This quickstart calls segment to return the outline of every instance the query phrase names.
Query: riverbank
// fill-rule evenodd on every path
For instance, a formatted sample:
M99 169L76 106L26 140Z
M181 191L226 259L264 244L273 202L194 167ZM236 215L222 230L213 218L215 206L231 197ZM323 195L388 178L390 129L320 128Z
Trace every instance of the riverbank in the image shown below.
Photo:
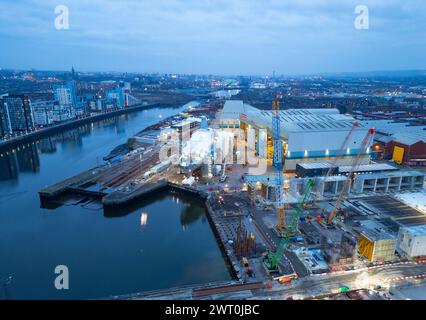
M116 147L107 155L103 157L103 160L107 161L112 159L116 157L122 156L134 150L142 147L147 149L147 146L140 142L136 141L135 137L142 137L149 134L156 135L163 129L171 126L172 124L185 119L188 117L192 117L199 118L203 116L210 118L214 118L221 105L217 103L209 104L205 104L197 103L195 108L190 106L189 106L192 101L183 106L185 108L183 114L178 114L163 118L162 120L137 132L133 138L129 138L127 142Z
M178 168L172 165L147 178L141 177L152 168L153 164L157 163L159 150L162 144L158 142L152 145L149 149L123 155L117 161L93 168L56 184L39 191L42 207L49 207L48 203L54 201L61 196L65 197L74 195L96 199L102 205L105 217L118 217L127 215L130 211L139 210L140 201L150 201L155 195L164 191L179 194L185 194L194 199L203 201L207 221L219 247L231 278L238 283L243 279L241 261L234 253L233 243L238 232L242 220L248 215L247 211L224 216L222 208L213 205L212 193L201 187L185 186L178 183L182 177L176 175ZM139 132L139 134L156 130L170 124L176 116L169 116ZM196 111L189 112L187 116L195 112L198 117L209 113L210 119L215 117L216 108L201 108ZM249 282L259 281L251 278Z
M0 157L0 190L2 195L0 202L0 275L13 275L13 280L8 289L8 297L16 299L88 299L195 284L231 281L230 273L214 235L207 221L203 202L195 197L178 192L155 192L145 199L121 210L113 209L110 215L106 215L99 201L86 195L76 195L64 200L64 205L47 208L41 207L37 191L99 165L98 159L142 129L172 115L184 112L182 106L170 108L153 108L83 126L41 139L38 143L22 146ZM68 266L73 278L71 289L59 291L51 284L54 266L64 264ZM25 252L25 255L16 255L16 252ZM111 175L120 174L112 169ZM85 191L95 191L94 186ZM140 168L139 163L131 163ZM131 173L125 168L124 173Z
M113 111L92 116L78 119L48 127L34 132L5 141L0 142L0 151L6 150L20 145L26 143L31 142L38 139L56 134L66 130L73 129L84 125L89 123L98 122L110 118L146 109L155 108L170 107L172 106L167 104L161 103L157 103L153 104L140 104L130 107L123 109Z

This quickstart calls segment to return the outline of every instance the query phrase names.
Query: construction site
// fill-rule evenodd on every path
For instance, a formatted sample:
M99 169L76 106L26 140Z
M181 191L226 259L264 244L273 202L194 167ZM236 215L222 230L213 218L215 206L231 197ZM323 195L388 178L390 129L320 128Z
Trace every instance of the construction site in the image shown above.
M277 95L270 110L259 110L239 100L229 100L213 111L207 106L193 114L183 113L166 120L130 138L132 148L110 154L102 165L39 191L42 203L60 202L71 195L98 200L106 211L114 212L114 208L127 206L131 201L148 196L159 189L179 190L205 199L207 218L236 280L240 283L264 283L263 289L294 285L300 279L314 275L323 275L338 271L353 270L378 264L417 260L426 255L426 215L404 198L412 196L424 198L425 172L403 169L393 162L373 161L375 129L349 115L340 114L337 109L285 109L285 100Z

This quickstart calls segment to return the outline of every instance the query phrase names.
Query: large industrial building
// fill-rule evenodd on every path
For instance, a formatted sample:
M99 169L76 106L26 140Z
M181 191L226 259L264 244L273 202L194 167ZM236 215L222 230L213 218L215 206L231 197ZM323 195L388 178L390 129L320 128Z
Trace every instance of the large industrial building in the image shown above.
M8 94L4 94L0 96L0 135L10 134L17 131L30 131L34 129L34 125L33 110L30 99L24 95Z
M363 123L369 126L376 128L375 143L373 150L377 152L379 156L379 159L391 159L398 163L405 163L411 165L426 165L426 127L421 125L412 125L406 122L400 122L385 120L364 120Z
M340 114L337 109L289 109L280 111L281 133L285 152L285 171L295 171L297 163L328 160L336 157L345 139L353 128L355 119L351 116ZM257 156L272 161L273 153L272 110L260 110L239 100L227 100L221 113L220 128L233 130L242 129L246 132L247 147L255 152ZM349 165L354 157L361 154L360 165L370 163L370 147L360 151L362 142L368 131L369 127L363 123L359 123L350 136L343 154L338 161L337 165Z

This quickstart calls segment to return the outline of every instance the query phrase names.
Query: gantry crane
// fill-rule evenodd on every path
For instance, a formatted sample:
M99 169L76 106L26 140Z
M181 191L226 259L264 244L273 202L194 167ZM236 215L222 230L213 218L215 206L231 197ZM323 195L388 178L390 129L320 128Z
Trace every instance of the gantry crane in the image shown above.
M370 147L370 144L374 136L375 132L375 128L370 128L364 138L358 151L357 156L353 158L346 180L344 182L341 192L338 197L334 206L333 210L329 212L328 217L325 221L326 225L330 225L333 221L337 215L341 208L342 203L346 198L348 194L349 189L354 177L354 172L359 165L361 158L363 154L363 151Z
M273 163L275 170L275 195L276 207L278 215L278 221L276 229L281 234L286 227L284 202L283 195L283 143L281 139L280 130L280 126L279 101L277 95L273 102L273 111L274 113L272 119L273 145L274 149L273 156Z
M315 184L315 180L312 178L307 180L307 182L304 188L304 195L302 199L295 205L294 209L295 211L291 217L289 223L286 227L286 231L277 248L274 254L270 249L267 253L264 259L264 264L269 273L279 272L278 265L291 238L293 236L297 233L297 227L299 219L305 215L305 211L304 206L306 202L309 198L311 194L312 189Z

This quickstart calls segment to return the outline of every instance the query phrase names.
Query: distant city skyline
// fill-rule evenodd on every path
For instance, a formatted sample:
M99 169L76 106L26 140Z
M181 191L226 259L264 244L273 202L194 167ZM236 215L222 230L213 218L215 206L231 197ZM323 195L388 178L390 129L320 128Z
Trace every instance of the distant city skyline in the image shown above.
M377 76L396 77L402 75L403 77L410 76L426 76L426 68L424 69L377 70L355 71L327 72L286 74L287 73L280 74L274 71L262 74L228 74L206 73L197 73L183 72L181 73L164 71L162 72L131 71L127 70L123 71L117 70L75 70L75 74L85 74L89 75L94 74L109 74L119 76L124 74L133 75L163 75L200 76L209 76L226 78L239 77L268 78L272 79L272 77L307 77L328 76L332 77L336 76L351 77L371 77L373 78ZM52 69L22 68L0 67L0 72L5 71L23 73L48 73L61 74L72 73L72 70L60 69Z
M103 0L85 1L77 0L61 1L69 10L69 30L55 30L55 9L59 2L51 0L18 0L14 2L1 2L0 40L6 50L0 50L0 67L4 69L71 70L72 65L77 71L90 72L131 72L228 75L271 75L274 70L277 75L295 75L328 73L412 70L426 70L426 42L426 1L414 0L407 3L401 0L367 0L362 2L350 0L290 0L251 1L235 0L198 1L192 0L121 1ZM360 5L367 6L369 15L368 29L357 29L354 25L357 15L355 8Z

